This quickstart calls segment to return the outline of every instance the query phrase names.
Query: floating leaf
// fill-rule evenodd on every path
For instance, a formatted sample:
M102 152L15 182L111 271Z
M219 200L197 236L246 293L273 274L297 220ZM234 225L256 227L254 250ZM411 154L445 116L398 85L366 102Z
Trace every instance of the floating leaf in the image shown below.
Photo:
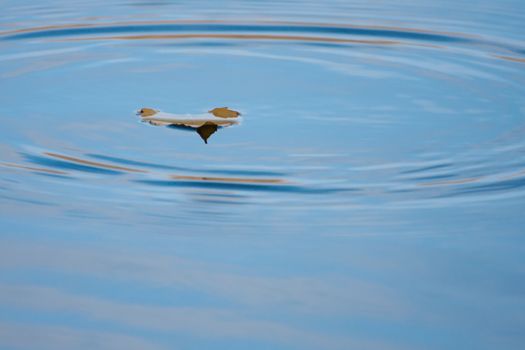
M208 112L212 114L216 117L225 118L236 118L242 114L238 112L233 110L228 109L228 107L222 107L220 108L214 108Z
M158 111L150 108L143 108L139 110L139 113L141 117L147 117L152 116L158 113Z
M142 122L145 122L155 126L165 126L178 129L191 129L195 130L206 144L209 137L215 133L220 128L226 127L240 123L240 119L235 119L241 114L238 112L227 108L229 107L223 107L221 108L215 108L209 111L212 115L206 114L189 114L179 115L163 112L150 108L141 108L137 114L140 115Z

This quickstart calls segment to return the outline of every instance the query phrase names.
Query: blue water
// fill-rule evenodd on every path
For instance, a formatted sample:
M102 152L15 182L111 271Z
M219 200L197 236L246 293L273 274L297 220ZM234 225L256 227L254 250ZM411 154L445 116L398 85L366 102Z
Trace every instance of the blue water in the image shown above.
M0 23L0 349L523 349L525 342L525 7L524 1L408 1L386 2L352 1L9 1L3 1ZM242 113L242 123L219 129L205 143L195 132L143 124L135 112L144 106L175 114L201 114L224 105Z

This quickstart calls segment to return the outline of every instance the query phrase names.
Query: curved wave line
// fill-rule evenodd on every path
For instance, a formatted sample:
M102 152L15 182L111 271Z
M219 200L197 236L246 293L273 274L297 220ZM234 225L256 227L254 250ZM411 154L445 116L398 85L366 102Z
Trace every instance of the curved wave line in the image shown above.
M109 169L123 171L139 173L147 173L147 171L140 169L125 167L103 163L90 161L78 158L58 154L49 152L45 152L42 154L52 157L71 162L78 163L89 166Z
M180 20L172 21L162 20L160 21L136 21L118 22L103 24L92 24L88 23L80 24L51 25L31 28L25 28L0 32L0 36L16 37L20 38L46 36L50 34L65 35L94 31L105 32L113 32L122 30L129 31L173 30L182 31L186 30L223 31L274 31L327 32L339 34L344 34L409 37L422 39L429 38L447 41L454 40L470 40L474 38L457 33L425 30L416 28L410 28L383 26L364 26L336 23L338 24L310 22L266 21L245 22L241 21L234 22L225 20ZM34 34L37 36L16 36L23 34Z
M200 176L178 175L173 175L169 178L176 180L180 180L203 181L219 182L236 183L243 183L266 184L282 184L287 182L280 179L273 179L251 178L241 178L219 177L204 177Z
M31 167L13 163L7 163L1 162L0 165L7 167L21 169L38 172L41 172L56 175L65 175L69 174L67 172L53 169L45 168Z
M105 25L85 25L51 26L22 30L0 33L6 40L28 39L67 36L77 36L99 34L151 32L247 32L266 33L270 32L289 33L308 33L365 36L441 42L466 42L474 40L466 37L454 36L436 32L428 32L415 29L409 29L382 27L334 26L311 24L281 24L277 23L251 24L234 24L222 22L178 23L163 23L159 22L146 24L139 22L132 22L127 24Z
M189 39L223 39L258 40L272 40L295 41L323 42L336 43L364 44L375 45L398 45L402 42L383 40L361 40L325 37L295 36L271 35L236 34L167 34L165 35L141 35L115 36L103 37L107 40L148 40ZM99 40L99 37L86 37L82 38L68 39L73 41L94 40Z

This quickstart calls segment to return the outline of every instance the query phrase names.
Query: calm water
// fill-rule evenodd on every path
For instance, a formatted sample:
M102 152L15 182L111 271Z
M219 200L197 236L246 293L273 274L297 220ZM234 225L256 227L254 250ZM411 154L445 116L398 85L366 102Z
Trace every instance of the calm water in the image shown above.
M525 345L525 9L524 1L219 1L3 1L0 28L0 349L520 349ZM242 112L242 123L218 130L205 144L195 132L143 124L135 112L144 106L176 114L201 114L223 105Z

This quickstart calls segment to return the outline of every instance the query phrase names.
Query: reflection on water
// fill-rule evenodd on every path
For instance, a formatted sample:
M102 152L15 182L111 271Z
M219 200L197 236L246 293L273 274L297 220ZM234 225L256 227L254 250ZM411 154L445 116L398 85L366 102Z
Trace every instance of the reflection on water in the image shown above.
M4 166L28 170L37 172L41 172L46 173L58 175L64 175L68 173L63 171L52 169L42 168L30 167L22 165L10 163L0 163L0 165Z
M525 16L523 1L404 1L393 3L361 1L150 1L62 1L9 0L3 3L0 37L0 349L521 349L525 341L523 287L525 168L525 43L521 35Z

